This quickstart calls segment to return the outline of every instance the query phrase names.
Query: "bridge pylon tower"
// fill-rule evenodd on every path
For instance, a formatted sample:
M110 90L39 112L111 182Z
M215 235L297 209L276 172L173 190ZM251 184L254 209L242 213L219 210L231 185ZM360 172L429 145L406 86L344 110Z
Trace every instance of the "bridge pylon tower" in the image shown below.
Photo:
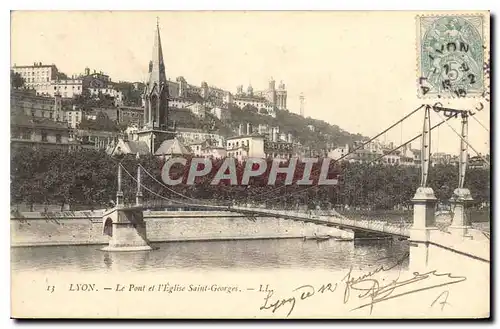
M435 223L435 206L437 202L433 189L427 185L428 173L430 165L431 143L430 106L426 106L424 112L424 117L421 147L421 179L420 184L412 200L413 206L413 225L410 231L410 270L418 271L426 268L428 259L428 243L431 232L437 230Z
M471 238L468 234L471 224L470 217L468 213L468 210L473 200L470 190L464 187L468 158L468 146L467 142L468 138L468 113L464 111L460 114L462 118L461 125L459 167L459 179L458 186L454 191L450 201L452 208L452 214L453 214L451 226L448 228L450 232L456 236L467 238Z
M121 183L122 166L120 162L118 165L117 190L117 201L115 207L105 212L102 217L103 227L103 234L109 236L109 245L100 250L113 252L134 251L148 251L152 249L147 238L147 227L143 215L142 201L143 202L141 187L140 166L138 166L137 175L137 184L136 201L135 206L124 206L123 193Z
M423 270L429 266L429 247L431 240L431 235L437 230L435 219L435 207L437 200L431 187L427 185L428 172L430 167L431 142L430 125L430 112L431 108L436 112L443 112L444 116L448 118L461 116L460 152L459 173L458 187L454 191L450 201L452 205L452 222L448 229L449 233L453 236L460 239L469 238L468 231L471 226L467 210L473 200L469 189L464 187L468 156L468 120L469 112L465 110L459 110L450 108L446 108L436 105L432 106L426 105L425 112L422 137L421 170L422 170L420 186L417 190L415 195L412 201L414 205L413 212L413 225L410 231L410 270L415 271Z

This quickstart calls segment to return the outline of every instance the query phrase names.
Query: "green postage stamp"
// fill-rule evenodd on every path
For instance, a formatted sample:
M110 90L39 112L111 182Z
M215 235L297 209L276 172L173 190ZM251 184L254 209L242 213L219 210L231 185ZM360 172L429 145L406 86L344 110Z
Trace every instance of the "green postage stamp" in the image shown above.
M461 15L417 16L417 30L418 36L417 40L418 62L418 91L419 97L474 97L481 96L485 90L484 67L485 63L484 16L476 14L474 15Z

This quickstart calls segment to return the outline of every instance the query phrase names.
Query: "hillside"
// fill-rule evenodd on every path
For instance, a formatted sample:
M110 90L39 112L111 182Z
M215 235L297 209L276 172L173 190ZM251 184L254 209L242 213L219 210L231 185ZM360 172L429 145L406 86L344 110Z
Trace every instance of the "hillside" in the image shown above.
M347 143L351 144L355 141L366 139L367 138L359 134L352 134L335 125L332 125L324 121L311 118L305 118L292 112L278 110L275 118L268 116L257 114L256 109L246 109L242 110L237 107L230 107L231 116L231 120L225 123L229 127L236 132L240 123L250 123L255 127L261 124L267 124L271 126L280 126L280 132L288 133L289 132L302 144L316 150L330 148L333 146L343 145ZM308 124L314 126L314 131L309 130Z

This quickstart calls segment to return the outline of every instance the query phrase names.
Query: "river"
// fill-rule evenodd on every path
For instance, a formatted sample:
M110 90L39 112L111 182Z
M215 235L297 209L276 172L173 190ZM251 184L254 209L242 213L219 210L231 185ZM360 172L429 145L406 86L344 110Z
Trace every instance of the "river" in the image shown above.
M242 270L253 269L310 269L337 270L387 264L394 264L395 260L403 257L409 250L408 242L395 240L385 241L337 241L333 240L319 241L296 239L270 239L268 240L239 240L154 243L154 251L112 253L99 250L102 246L94 245L74 246L25 247L11 249L11 265L13 273L34 271L89 272L115 271L134 272L160 272L168 270L197 270L230 269ZM401 265L407 269L408 259Z

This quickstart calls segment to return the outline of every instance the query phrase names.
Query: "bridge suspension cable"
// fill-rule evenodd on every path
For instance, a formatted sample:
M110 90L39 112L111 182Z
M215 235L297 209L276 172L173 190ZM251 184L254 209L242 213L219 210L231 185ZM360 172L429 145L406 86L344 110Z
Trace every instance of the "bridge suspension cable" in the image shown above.
M489 133L490 133L489 129L484 125L473 115L470 116L480 125Z
M388 154L398 150L408 144L412 142L422 136L422 132L414 137L408 140L404 143L388 151ZM453 117L448 117L439 123L434 125L428 130L430 131L440 126L444 123L451 119ZM296 194L305 192L317 186L311 186L302 190L296 191L289 194L286 196L291 196ZM385 154L384 154L366 163L368 165L372 163L377 161L386 156ZM283 197L285 196L280 196L265 200L270 201L278 199Z
M365 146L381 136L417 112L427 105L423 104L416 108L393 124L376 135L368 140L362 143L353 149L334 161L334 163L338 162L350 155L361 149ZM287 185L284 185L264 193L257 196L256 197L260 199L265 196L278 191L285 187ZM313 173L317 173L317 168Z
M463 136L456 131L448 122L446 122L447 124L458 137L474 151L486 164L490 165L490 162L481 155L467 140L463 138ZM436 112L438 116L442 119L444 119L443 118L440 113Z
M168 186L157 179L150 173L140 164L139 163L139 167L150 177L156 182L158 183L164 188L175 194L176 194L187 199L193 200L197 201L197 199L192 198L182 194L176 191L169 187Z
M139 185L152 194L165 200L168 201L181 204L188 205L193 205L188 203L172 199L165 197L157 193L150 189L141 182ZM120 163L119 164L125 173L132 178L132 180L138 183L137 179Z

